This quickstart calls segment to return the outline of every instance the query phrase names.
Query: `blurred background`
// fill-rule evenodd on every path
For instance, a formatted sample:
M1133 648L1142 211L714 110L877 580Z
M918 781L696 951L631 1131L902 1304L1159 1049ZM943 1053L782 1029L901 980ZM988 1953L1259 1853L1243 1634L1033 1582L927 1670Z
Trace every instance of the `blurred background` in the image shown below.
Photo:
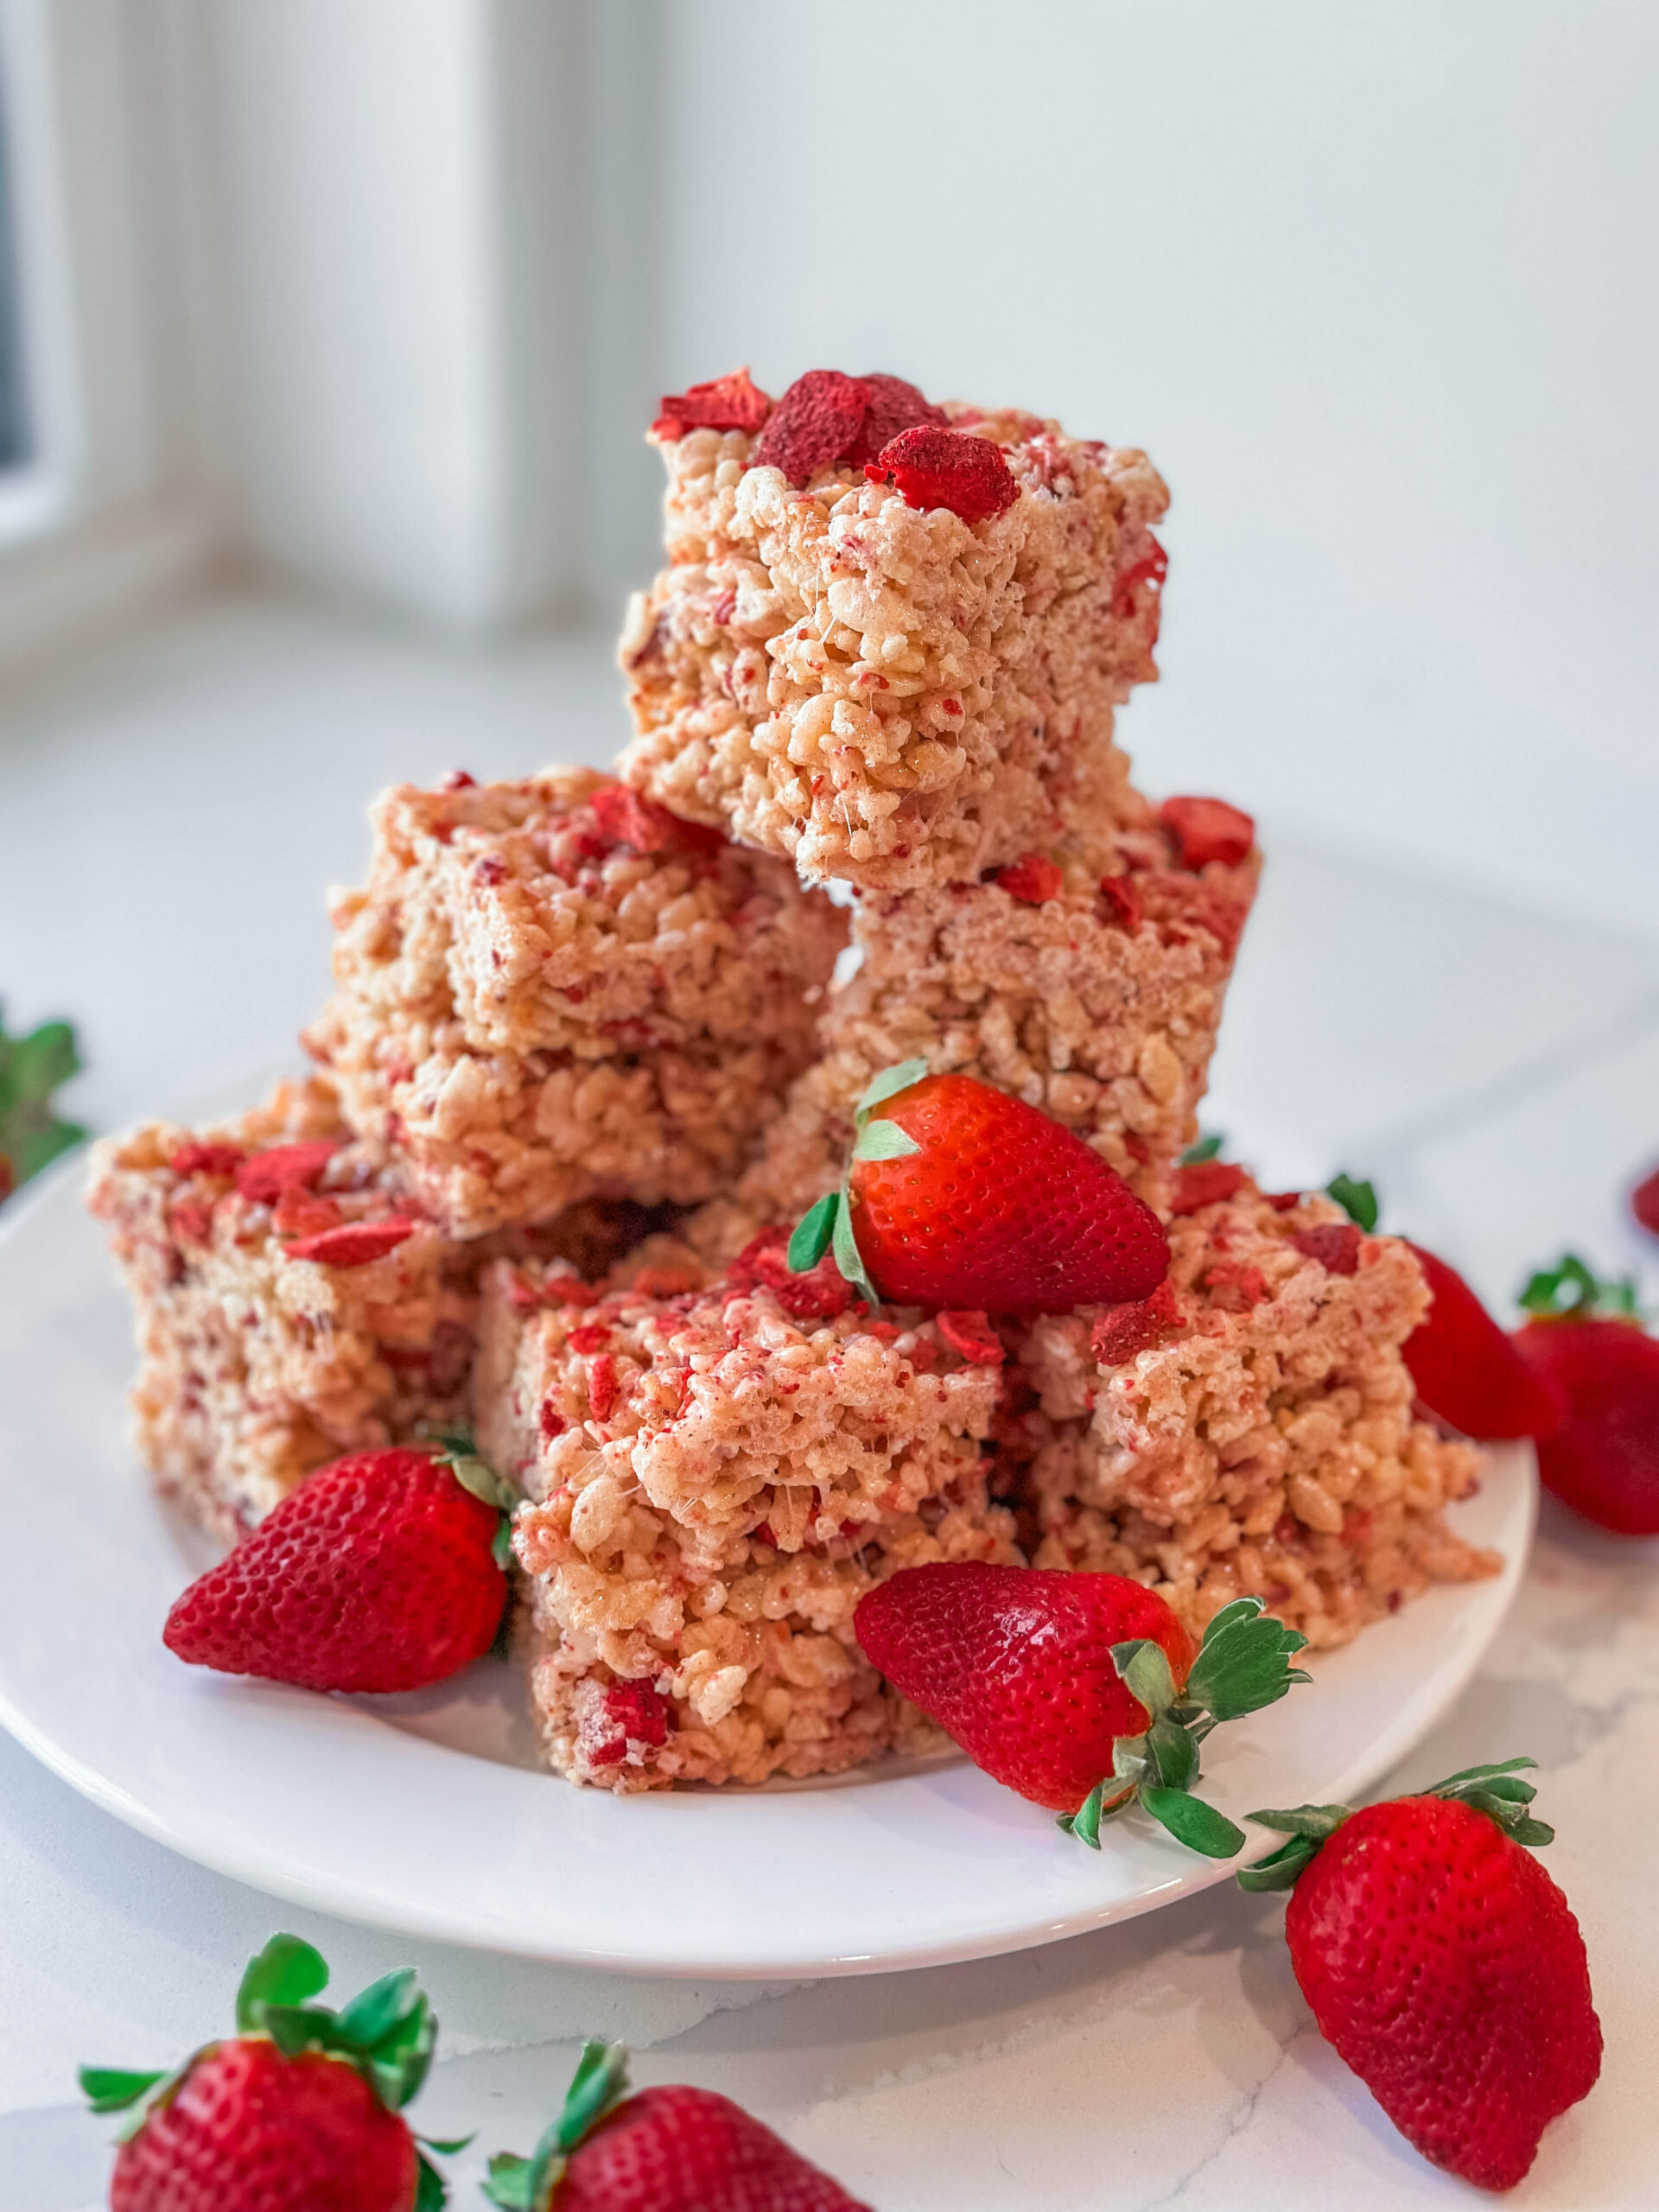
M1321 1143L1382 1146L1411 1106L1337 1072L1344 1036L1397 1022L1397 1058L1455 1058L1471 1028L1527 1066L1586 1052L1659 1008L1659 622L1658 12L1638 0L1047 0L1040 10L951 0L0 0L0 982L14 1026L61 1011L81 1027L83 1117L104 1125L284 1046L327 988L321 884L361 869L364 803L387 779L609 756L626 733L610 649L626 591L653 569L659 466L640 441L658 394L744 363L774 392L809 365L895 371L931 391L1052 411L1073 432L1146 446L1173 486L1162 682L1128 709L1122 732L1149 790L1217 790L1261 817L1275 871L1239 984L1260 1039L1249 1064L1236 1009L1220 1074L1292 1154L1310 1085ZM1313 997L1332 1028L1322 1049L1286 1037Z

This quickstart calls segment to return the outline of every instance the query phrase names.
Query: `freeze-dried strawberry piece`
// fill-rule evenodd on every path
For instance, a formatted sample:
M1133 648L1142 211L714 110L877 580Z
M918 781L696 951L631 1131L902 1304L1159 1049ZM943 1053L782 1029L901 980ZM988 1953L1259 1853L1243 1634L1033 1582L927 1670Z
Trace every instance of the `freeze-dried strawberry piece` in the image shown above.
M1113 591L1113 613L1121 620L1130 620L1136 611L1135 588L1143 583L1160 591L1167 575L1168 556L1156 539L1149 539L1149 550L1116 578Z
M863 426L870 396L863 381L831 370L812 370L791 383L772 412L753 454L753 465L777 467L792 485L804 487L819 470L836 461L855 442Z
M232 1143L193 1142L178 1148L167 1162L171 1172L183 1178L200 1174L221 1177L236 1175L245 1158L242 1147Z
M1237 1164L1212 1160L1178 1167L1172 1179L1171 1213L1176 1216L1188 1216L1210 1205L1235 1196L1249 1181L1248 1172Z
M1109 919L1131 934L1138 929L1144 917L1144 906L1141 893L1131 875L1125 874L1102 878L1099 887L1101 895L1109 911Z
M416 1224L408 1219L394 1218L378 1223L346 1224L298 1240L286 1248L289 1257L339 1268L350 1268L370 1263L385 1256L414 1233Z
M620 1679L608 1687L599 1707L582 1720L580 1732L582 1745L590 1767L603 1768L621 1764L626 1759L630 1742L654 1749L664 1744L672 1716L671 1707L649 1681Z
M992 880L1007 894L1027 904L1040 905L1060 896L1064 882L1062 869L1051 859L1038 853L1026 853L1014 861L993 872Z
M623 1392L614 1355L608 1352L599 1352L592 1357L588 1370L588 1390L589 1414L593 1419L601 1422L608 1419L621 1399Z
M175 1239L182 1243L205 1244L211 1239L213 1215L211 1207L194 1200L181 1199L173 1204L168 1215L169 1226Z
M314 1185L330 1159L341 1147L339 1140L296 1143L267 1149L244 1161L235 1173L238 1194L252 1202L273 1205L287 1187L307 1188Z
M1149 1298L1105 1307L1097 1315L1091 1328L1090 1342L1091 1355L1101 1367L1119 1366L1144 1351L1154 1349L1184 1324L1173 1287L1166 1280Z
M1264 1274L1260 1268L1232 1261L1221 1261L1210 1267L1201 1278L1202 1286L1208 1291L1212 1304L1221 1311L1245 1313L1271 1295Z
M739 1290L760 1283L772 1292L785 1312L797 1319L831 1319L849 1310L857 1295L828 1255L810 1269L797 1273L790 1268L786 1256L790 1231L778 1225L761 1232L741 1252L728 1271L728 1281Z
M1318 1262L1328 1274L1351 1277L1357 1272L1362 1233L1353 1223L1325 1223L1294 1233L1289 1241L1302 1255Z
M875 372L861 378L868 396L868 409L861 426L851 447L839 456L842 465L856 469L875 460L884 448L904 430L925 425L944 426L949 421L943 410L931 404L916 386L899 378Z
M683 393L664 396L659 404L659 416L652 426L652 434L664 442L675 442L691 429L704 428L753 433L763 428L773 404L768 395L753 384L747 365L722 377L691 386Z
M280 1192L272 1211L272 1226L279 1236L287 1239L313 1236L340 1224L345 1218L341 1209L333 1198L313 1195L297 1185L288 1185Z
M1001 1365L1007 1355L1002 1343L982 1311L940 1311L934 1319L938 1336L952 1350L972 1364Z
M911 506L922 510L948 508L971 526L1005 511L1017 500L1020 490L998 446L993 442L948 429L921 427L904 431L882 449L876 461L865 467L868 480L893 486Z
M1159 810L1160 823L1176 838L1181 866L1197 871L1213 861L1234 866L1247 859L1255 843L1255 823L1249 815L1218 798L1196 796L1176 796L1166 800Z
M587 803L598 821L601 835L613 845L626 845L643 855L672 851L716 852L726 843L721 831L713 826L686 822L623 784L613 784L597 791Z

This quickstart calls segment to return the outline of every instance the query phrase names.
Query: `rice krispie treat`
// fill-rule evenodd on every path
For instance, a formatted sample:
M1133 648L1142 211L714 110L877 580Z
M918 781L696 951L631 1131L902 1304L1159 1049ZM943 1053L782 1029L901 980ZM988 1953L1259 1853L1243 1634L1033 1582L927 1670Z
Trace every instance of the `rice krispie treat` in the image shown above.
M337 995L306 1041L338 1083L351 1125L386 1148L435 1219L456 1237L546 1220L591 1194L695 1203L718 1187L811 1053L817 1005L845 937L844 918L776 859L737 849L715 831L678 821L613 781L580 767L483 787L460 777L442 790L393 789L374 808L375 847L366 889L335 895Z
M1016 1559L1011 1515L988 1503L980 1451L998 1395L1001 1347L976 1316L870 1315L830 1267L791 1276L778 1231L710 1281L689 1253L652 1255L613 1289L585 1288L569 1271L499 1264L486 1274L476 1403L480 1447L529 1494L513 1541L531 1584L533 1700L552 1764L569 1777L622 1790L836 1771L896 1745L931 1747L935 1740L861 1656L850 1624L859 1595L898 1567L942 1559Z
M1143 1305L1041 1319L1029 1328L1017 1357L1024 1406L1013 1391L999 1441L1008 1465L1021 1467L1034 1564L1126 1573L1157 1588L1195 1635L1232 1598L1254 1593L1317 1648L1339 1643L1432 1582L1478 1579L1497 1570L1497 1556L1470 1547L1446 1529L1441 1510L1475 1484L1479 1452L1413 1419L1413 1384L1398 1348L1427 1310L1428 1296L1416 1258L1401 1239L1364 1235L1322 1196L1264 1198L1237 1167L1211 1162L1178 1176L1169 1281Z
M801 1077L730 1198L715 1200L686 1233L713 1255L736 1249L762 1223L795 1219L838 1181L853 1136L853 1109L871 1077L883 1068L919 1056L933 1072L962 1072L1013 1093L1082 1136L1156 1210L1165 1210L1174 1160L1192 1142L1236 945L1254 897L1260 866L1249 817L1217 801L1204 801L1227 825L1200 846L1154 819L1102 841L1087 861L1029 856L979 884L860 896L853 927L858 971L830 995L822 1025L823 1058Z
M1127 809L1128 761L1113 742L1113 712L1135 683L1153 679L1165 558L1150 530L1168 504L1164 485L1142 453L1066 437L1057 423L1015 411L932 406L901 379L810 372L773 407L749 385L741 405L690 393L668 402L652 435L667 461L666 537L671 564L632 604L620 649L638 736L620 762L624 778L678 814L727 828L743 842L791 858L803 876L888 890L968 880L1030 848L1052 848L1072 817L1114 818ZM914 467L884 466L893 431L919 445Z
M475 1334L478 1268L502 1244L461 1247L442 1236L371 1147L350 1140L331 1088L317 1080L280 1085L268 1103L207 1133L158 1122L95 1148L88 1196L133 1294L142 1364L131 1398L137 1450L162 1489L226 1541L251 1526L315 1467L341 1454L407 1439L423 1421L449 1423L465 1417ZM563 1221L556 1242L588 1264L604 1266L643 1226L634 1208L613 1224L593 1206Z

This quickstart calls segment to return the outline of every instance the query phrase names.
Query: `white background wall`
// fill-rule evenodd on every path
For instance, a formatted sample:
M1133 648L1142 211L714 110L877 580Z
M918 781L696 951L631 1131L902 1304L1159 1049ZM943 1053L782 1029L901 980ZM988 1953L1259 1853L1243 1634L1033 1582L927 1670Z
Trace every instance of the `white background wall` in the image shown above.
M1539 900L1659 928L1659 13L1648 0L1158 0L951 1L677 0L665 10L663 377L670 386L747 360L771 390L810 365L897 371L943 394L1033 405L1080 432L1146 445L1174 487L1163 684L1131 708L1124 734L1153 787L1212 788L1350 839L1398 844Z

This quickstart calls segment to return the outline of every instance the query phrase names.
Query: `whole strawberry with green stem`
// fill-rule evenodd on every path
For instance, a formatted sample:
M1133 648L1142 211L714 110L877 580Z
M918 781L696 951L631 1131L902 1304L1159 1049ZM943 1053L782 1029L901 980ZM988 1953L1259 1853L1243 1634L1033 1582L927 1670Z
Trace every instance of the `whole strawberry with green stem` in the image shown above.
M1618 1534L1659 1535L1659 1339L1646 1332L1631 1281L1601 1282L1581 1260L1569 1254L1554 1268L1534 1274L1520 1300L1529 1318L1514 1338L1519 1355L1564 1408L1556 1427L1537 1443L1540 1474L1544 1486L1586 1519Z
M805 1273L830 1251L842 1275L872 1299L942 1309L1029 1315L1143 1298L1163 1281L1170 1265L1167 1241L1156 1216L1080 1138L1026 1103L963 1074L931 1074L920 1058L884 1070L873 1079L855 1109L855 1140L842 1187L817 1202L797 1226L787 1249L790 1267Z
M22 1037L8 1037L0 1011L0 1200L87 1135L85 1128L57 1117L52 1106L53 1093L80 1070L73 1027L62 1020L46 1021Z
M1465 1770L1421 1794L1354 1811L1341 1804L1259 1811L1250 1817L1290 1840L1236 1877L1247 1891L1293 1890L1284 1923L1294 1972L1320 2030L1412 2144L1433 2162L1485 2189L1511 2189L1531 2167L1545 2126L1589 2092L1599 2073L1602 2044L1582 1937L1564 1896L1526 1847L1549 1843L1554 1831L1530 1815L1535 1789L1519 1776L1535 1762L1522 1758Z
M1435 1416L1467 1436L1485 1440L1545 1436L1560 1423L1563 1408L1558 1392L1527 1363L1515 1340L1497 1324L1462 1276L1447 1263L1419 1244L1405 1240L1419 1262L1432 1297L1428 1314L1402 1345L1402 1356L1411 1373L1418 1398ZM1342 1205L1359 1229L1370 1234L1377 1225L1380 1207L1373 1184L1340 1173L1328 1187L1328 1195Z
M1272 1705L1309 1675L1287 1664L1306 1639L1264 1614L1261 1599L1243 1597L1216 1613L1198 1647L1164 1599L1133 1580L1105 1573L1056 1572L969 1561L904 1568L861 1598L854 1616L854 1633L869 1662L995 1780L1061 1815L1060 1826L1097 1849L1101 1821L1138 1805L1182 1842L1210 1857L1230 1857L1246 1840L1236 1825L1191 1793L1199 1774L1199 1746L1216 1726Z
M491 2158L485 2195L505 2212L869 2212L840 2186L733 2101L715 2093L682 2084L629 2093L623 2048L593 2039L585 2044L563 2110L529 2158L505 2153Z
M315 1471L173 1604L163 1633L167 1646L187 1662L324 1691L396 1692L426 1687L456 1673L487 1652L501 1624L509 1592L507 1514L517 1496L473 1451L468 1439L454 1436L434 1449L397 1447L351 1455Z
M327 1984L328 1967L313 1947L292 1935L276 1934L249 1964L237 1994L234 2037L203 2046L170 2072L135 2073L88 2066L79 2082L96 2113L132 2112L118 2152L109 2196L112 2212L434 2212L447 2201L443 2183L400 2114L426 2080L438 2024L411 1969L386 1974L337 2012L315 2002ZM464 2147L462 2141L429 2145L445 2155Z

